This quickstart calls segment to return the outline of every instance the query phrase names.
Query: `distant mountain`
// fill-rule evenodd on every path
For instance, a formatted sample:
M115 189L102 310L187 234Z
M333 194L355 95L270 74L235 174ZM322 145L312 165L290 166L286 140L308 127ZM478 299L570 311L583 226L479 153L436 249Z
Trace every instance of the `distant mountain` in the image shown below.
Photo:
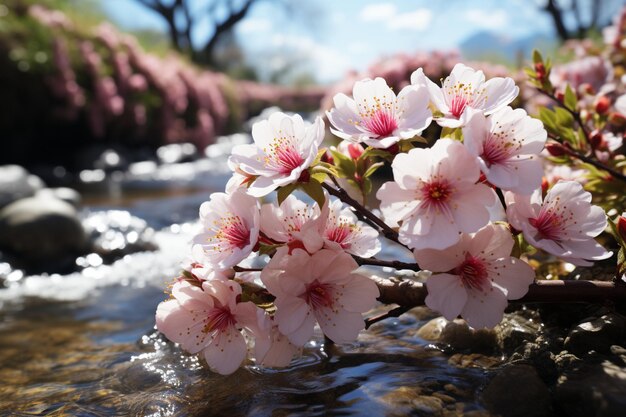
M481 31L472 35L460 44L460 49L463 56L468 59L477 60L485 60L512 64L516 64L519 59L529 59L533 49L539 49L543 51L551 51L556 47L557 43L556 39L551 35L540 33L521 38L513 38L500 34L488 31Z

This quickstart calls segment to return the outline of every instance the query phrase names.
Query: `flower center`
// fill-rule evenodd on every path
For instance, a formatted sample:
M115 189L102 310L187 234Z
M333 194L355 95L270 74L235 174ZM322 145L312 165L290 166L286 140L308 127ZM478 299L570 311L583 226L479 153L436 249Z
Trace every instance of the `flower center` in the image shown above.
M380 138L388 137L397 129L398 125L396 120L391 111L385 108L379 108L370 116L364 120L364 127L372 133L376 135Z
M242 249L250 243L250 231L238 216L233 215L222 218L217 232L215 235L215 239L226 244L228 248L236 247ZM218 250L220 245L218 243Z
M226 307L216 307L218 308L213 308L208 311L207 316L205 320L205 326L203 330L206 333L210 333L214 331L222 332L235 325L236 321L233 315L230 310Z
M289 175L296 168L303 164L304 160L294 144L295 139L292 137L283 136L274 139L269 148L265 148L264 151L266 153L265 164L283 175Z
M332 286L315 280L307 286L304 296L306 302L309 306L315 310L323 307L332 308L333 304L332 290Z
M466 254L466 257L463 263L454 270L454 273L460 277L464 286L468 289L472 289L481 290L488 280L488 276L485 264L481 259L474 257L470 254Z
M429 183L425 183L422 187L421 191L422 197L425 202L428 206L433 206L441 208L447 203L452 193L452 189L448 183L448 182L444 180L440 181L435 180L435 181Z
M452 98L450 108L451 113L457 118L459 118L467 106L468 105L468 101L467 97L460 95L454 95Z
M550 207L546 210L541 210L537 218L529 218L529 223L537 229L538 237L542 239L546 239L555 241L559 241L563 230L563 218L556 213Z
M483 145L483 152L481 157L488 167L495 164L502 164L511 158L511 154L515 147L515 143L511 142L506 132L492 132ZM521 147L521 144L517 146L517 148Z
M346 242L349 238L352 232L352 226L344 222L341 222L339 225L333 226L326 230L325 234L327 239L335 242L341 245L341 247L345 249L345 248L350 245Z

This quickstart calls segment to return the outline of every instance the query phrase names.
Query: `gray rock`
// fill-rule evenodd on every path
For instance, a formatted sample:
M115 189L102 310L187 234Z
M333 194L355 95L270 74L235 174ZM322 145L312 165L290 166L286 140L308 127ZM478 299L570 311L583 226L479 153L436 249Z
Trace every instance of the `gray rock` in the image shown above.
M520 364L507 366L497 371L482 393L482 398L488 410L503 417L540 417L552 415L550 393L548 388L532 366Z
M514 313L505 315L501 323L496 326L495 329L498 344L501 349L506 352L511 352L523 345L525 342L534 341L541 329L541 326L537 318L528 318Z
M79 192L73 189L65 187L60 187L58 188L44 188L36 192L35 196L40 197L55 198L66 202L70 204L75 208L79 208L82 200L81 196Z
M28 197L33 196L35 192L41 189L45 186L42 180L37 176L29 174L22 166L15 165L0 166L0 208L1 208L17 200Z
M570 332L564 343L565 349L577 355L581 355L593 350L602 353L609 353L611 345L619 345L624 342L626 334L626 318L620 314L614 313L609 313L597 318L591 318L575 326Z
M36 268L84 253L86 249L86 235L76 211L71 205L58 199L43 197L29 197L14 202L0 210L0 247L18 258L28 266Z

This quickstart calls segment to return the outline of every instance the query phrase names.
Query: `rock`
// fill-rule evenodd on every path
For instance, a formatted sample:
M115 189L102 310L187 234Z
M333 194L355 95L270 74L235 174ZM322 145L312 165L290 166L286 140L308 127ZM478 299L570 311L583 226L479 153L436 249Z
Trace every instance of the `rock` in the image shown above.
M502 322L495 327L496 336L498 345L504 352L511 352L523 345L525 342L534 341L541 329L541 325L537 318L528 318L515 313L513 314L505 314Z
M54 269L66 267L68 262L72 262L77 255L85 253L87 246L86 235L76 211L71 205L58 199L43 197L29 197L14 202L0 210L0 248L17 257L19 263L23 263L25 268L32 269L50 268L49 273Z
M428 416L442 416L444 409L444 401L436 396L424 395L420 386L412 387L402 386L381 397L380 401L389 406L393 411L387 414L390 416L402 416L414 414Z
M555 389L555 403L558 408L559 415L566 415L572 417L586 417L590 416L601 417L624 417L626 408L626 369L609 361L593 364L588 362L574 370L565 373L561 376Z
M494 330L484 329L475 330L469 327L464 320L458 319L453 321L449 321L442 317L438 317L429 321L417 331L417 336L428 341L446 344L457 350L465 350L491 352L496 345L496 336Z
M503 417L540 417L552 415L550 393L548 388L532 366L521 364L517 365L509 365L498 371L483 391L482 398L488 410Z
M39 177L30 174L23 167L16 165L0 166L0 208L20 199L33 196L35 192L41 189L45 186L43 182Z
M619 345L624 342L626 334L626 318L618 313L608 313L598 318L594 318L586 320L574 327L570 332L564 343L565 349L577 355L581 355L593 350L602 353L609 353L611 345Z
M495 367L501 364L502 360L498 357L488 356L476 353L462 354L458 353L451 356L448 361L450 364L460 368L477 368L486 369Z
M57 188L44 188L36 192L35 196L38 197L55 198L66 202L70 204L75 208L79 208L82 200L80 193L73 189L65 187L61 187Z
M153 240L154 236L154 230L148 226L143 219L133 216L126 211L118 210L108 210L89 214L83 221L83 225L88 234L91 245L91 250L103 258L105 262L109 262L129 254L141 251L152 251L158 248Z

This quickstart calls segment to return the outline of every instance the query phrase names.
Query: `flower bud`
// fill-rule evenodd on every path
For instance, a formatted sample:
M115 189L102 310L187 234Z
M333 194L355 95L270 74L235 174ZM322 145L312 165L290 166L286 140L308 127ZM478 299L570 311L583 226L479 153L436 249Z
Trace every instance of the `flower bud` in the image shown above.
M552 156L557 157L565 155L565 151L562 145L557 143L549 143L545 145L545 147L546 151Z
M602 145L603 141L603 137L602 133L598 130L597 129L592 131L589 138L589 142L592 148L595 149L599 148Z
M595 90L591 84L587 83L580 84L579 91L586 93L584 94L595 95Z
M559 103L564 103L564 93L562 92L557 92L555 96Z
M329 150L325 150L327 151L321 156L321 162L327 163L332 165L333 163L334 165L334 159L332 155Z
M597 113L602 115L607 113L609 109L611 104L610 100L606 96L602 95L597 98L594 105L595 106L595 110Z
M625 212L618 218L617 225L617 229L621 239L625 242L626 242L626 212Z
M534 67L536 74L537 79L542 80L545 78L546 74L546 72L544 64L542 62L538 62L534 64Z
M622 127L626 126L626 116L616 112L614 112L609 114L608 122L618 127Z
M356 143L350 143L347 148L348 150L349 155L353 160L357 160L364 152L363 148L360 144Z

